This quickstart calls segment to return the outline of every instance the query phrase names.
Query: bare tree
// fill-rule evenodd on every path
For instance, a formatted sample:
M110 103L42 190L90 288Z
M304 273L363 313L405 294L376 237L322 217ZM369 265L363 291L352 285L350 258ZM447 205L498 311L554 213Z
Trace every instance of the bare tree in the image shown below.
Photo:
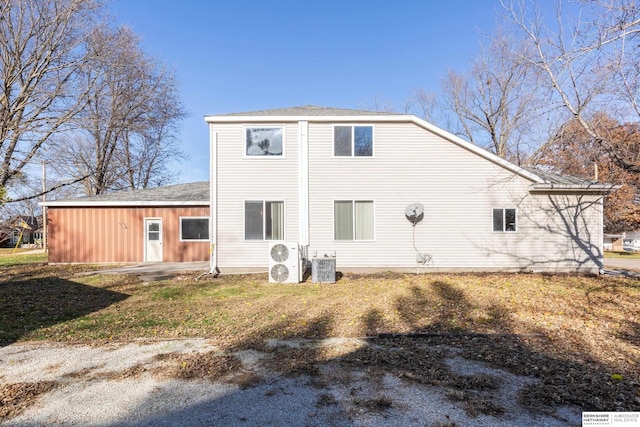
M640 60L640 45L638 41L640 30L640 10L633 0L599 0L570 4L558 1L555 6L555 29L545 25L545 19L536 3L519 0L503 0L506 22L511 23L520 36L527 40L532 48L520 53L520 58L535 67L543 78L542 83L547 92L549 102L565 120L575 119L593 141L600 146L621 169L640 174L640 165L637 160L627 155L589 120L596 112L604 111L619 123L639 121L640 72L637 65Z
M434 93L428 92L421 88L414 91L413 95L407 102L407 111L416 115L430 122L435 123L435 113L438 108L437 96Z
M87 46L93 60L82 69L81 76L89 94L87 106L74 120L80 132L76 133L73 140L60 141L60 146L57 150L57 170L75 177L87 177L83 182L86 194L100 194L107 191L128 188L144 188L151 185L160 184L168 177L167 167L170 160L180 160L184 156L177 146L175 139L177 124L185 116L178 97L177 83L170 72L147 55L140 49L138 38L127 28L108 29L100 28L93 33Z
M482 51L472 64L471 70L465 75L450 70L443 82L443 100L444 108L453 113L457 123L455 132L472 142L500 156L520 164L526 159L529 147L523 144L531 137L531 125L540 114L540 103L536 87L537 75L529 63L520 59L514 54L514 50L522 50L526 47L512 36L499 32Z
M640 209L638 205L640 198L640 176L620 167L596 140L589 135L577 119L572 119L559 130L556 136L546 145L538 165L557 172L588 179L597 178L605 182L616 184L620 187L611 193L605 200L604 208L605 228L610 232L620 232L640 228ZM590 127L596 130L599 135L604 135L616 151L624 154L624 156L636 162L640 161L640 125L636 123L618 123L606 114L599 113L588 119Z
M64 130L83 108L86 100L86 93L78 88L78 71L87 58L87 52L84 48L85 41L100 9L95 0L63 0L49 1L27 0L0 0L0 187L5 187L31 162L42 147L50 141L53 136Z

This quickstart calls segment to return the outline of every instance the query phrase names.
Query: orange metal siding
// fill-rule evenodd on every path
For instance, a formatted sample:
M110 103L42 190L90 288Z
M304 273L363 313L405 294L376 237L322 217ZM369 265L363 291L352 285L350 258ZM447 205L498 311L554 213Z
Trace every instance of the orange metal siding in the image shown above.
M137 262L144 262L144 218L162 218L163 248L163 262L181 262L204 261L209 259L209 242L180 242L180 217L209 216L209 206L196 206L194 207L49 207L47 212L49 261L66 263Z

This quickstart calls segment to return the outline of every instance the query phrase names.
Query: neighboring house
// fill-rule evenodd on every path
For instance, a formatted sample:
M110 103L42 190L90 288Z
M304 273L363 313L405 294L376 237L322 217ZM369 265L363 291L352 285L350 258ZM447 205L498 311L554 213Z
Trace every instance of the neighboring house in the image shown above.
M623 251L623 241L624 233L622 234L604 234L603 239L603 246L605 251Z
M335 251L337 268L342 271L405 270L411 271L561 271L597 273L602 266L603 246L602 200L612 186L580 179L523 169L414 116L310 106L292 108L205 116L210 128L212 183L212 268L223 272L266 270L270 267L269 253L274 241L284 241L299 245L304 258ZM423 220L414 226L405 215L406 208L416 203L424 206Z
M26 246L41 246L42 242L42 216L19 215L12 218L7 221L7 225L4 230L6 239L2 238L5 242L5 246L9 246L13 247L17 245Z
M640 252L640 230L637 230L633 232L625 232L622 240L623 242L622 249L626 251Z
M47 209L49 261L55 263L127 262L180 262L205 261L210 258L209 227L209 195L210 187L208 181L143 190L127 191L68 200L47 201L40 204Z

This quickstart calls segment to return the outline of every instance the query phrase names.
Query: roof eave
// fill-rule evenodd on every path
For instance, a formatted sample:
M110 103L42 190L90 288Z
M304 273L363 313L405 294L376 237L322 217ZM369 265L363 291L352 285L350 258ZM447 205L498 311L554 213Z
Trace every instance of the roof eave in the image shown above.
M260 123L265 122L272 123L295 122L299 121L320 122L411 122L414 116L408 115L329 115L325 116L319 115L286 115L264 116L257 115L235 116L229 116L209 115L204 117L207 123Z
M565 193L569 192L574 193L584 193L601 194L605 195L610 193L615 190L621 187L618 185L596 183L587 185L568 185L558 184L544 183L542 184L534 184L530 189L530 193Z

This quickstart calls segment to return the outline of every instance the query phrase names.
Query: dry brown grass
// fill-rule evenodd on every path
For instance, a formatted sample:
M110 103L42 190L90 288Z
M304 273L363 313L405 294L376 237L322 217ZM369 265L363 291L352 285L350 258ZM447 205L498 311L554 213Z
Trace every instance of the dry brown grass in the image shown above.
M547 337L547 345L578 361L595 360L620 369L634 365L640 358L640 281L626 278L528 274L503 274L417 275L409 274L345 275L338 283L330 285L307 283L296 285L269 284L261 275L231 276L195 282L193 276L179 275L174 280L144 284L134 277L112 275L78 276L79 267L36 265L30 271L24 266L14 267L0 279L0 314L8 327L0 333L0 339L50 339L64 341L107 340L141 338L207 337L229 346L256 345L266 338L311 338L376 336L381 333L405 333L428 332L539 335ZM39 325L24 331L24 324Z

